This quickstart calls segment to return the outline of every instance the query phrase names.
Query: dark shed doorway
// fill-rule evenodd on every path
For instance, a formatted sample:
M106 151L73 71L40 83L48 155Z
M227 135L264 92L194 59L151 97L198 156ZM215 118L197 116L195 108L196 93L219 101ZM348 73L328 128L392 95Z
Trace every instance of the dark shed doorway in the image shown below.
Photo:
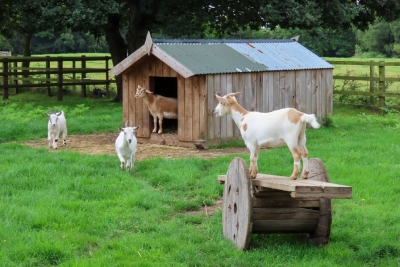
M177 98L178 94L177 90L177 86L178 82L176 77L150 77L150 90L156 94L161 95L166 97ZM178 119L167 119L163 118L163 133L172 133L176 134L178 131ZM150 129L153 129L153 118L149 112L150 120Z

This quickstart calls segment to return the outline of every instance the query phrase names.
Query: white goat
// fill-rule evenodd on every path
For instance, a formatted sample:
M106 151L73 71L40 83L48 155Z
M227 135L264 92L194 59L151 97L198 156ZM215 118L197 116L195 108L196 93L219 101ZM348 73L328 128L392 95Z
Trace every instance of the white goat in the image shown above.
M172 119L177 119L178 113L178 103L176 98L172 98L166 97L160 95L154 94L150 91L139 85L138 86L135 96L137 98L142 98L147 105L150 112L153 117L154 126L153 133L157 132L157 117L159 120L159 127L158 134L161 134L163 130L162 127L163 118Z
M132 124L128 127L126 121L125 128L119 127L120 133L115 142L116 152L118 156L121 163L120 166L121 169L126 169L126 171L133 169L134 165L134 159L136 151L137 145L137 140L134 133L140 128L140 126L132 127Z
M293 108L286 108L267 113L253 112L249 112L239 105L235 97L241 91L235 93L231 93L222 97L215 95L219 102L213 113L219 116L230 114L238 127L245 143L250 152L250 174L253 179L256 178L258 171L257 160L260 147L278 147L286 144L292 153L294 160L294 167L293 172L290 176L292 180L296 180L300 170L300 156L303 161L303 167L302 178L307 180L309 171L308 166L308 151L306 147L306 136L305 132L307 122L314 128L319 128L320 124L318 123L314 114L305 114Z
M62 136L63 140L63 144L65 147L66 143L67 129L66 123L66 119L63 111L61 111L57 113L57 109L53 112L52 113L49 109L49 114L45 113L45 115L49 117L48 124L48 143L49 147L56 149L57 149L57 144L60 133L61 132L63 132Z

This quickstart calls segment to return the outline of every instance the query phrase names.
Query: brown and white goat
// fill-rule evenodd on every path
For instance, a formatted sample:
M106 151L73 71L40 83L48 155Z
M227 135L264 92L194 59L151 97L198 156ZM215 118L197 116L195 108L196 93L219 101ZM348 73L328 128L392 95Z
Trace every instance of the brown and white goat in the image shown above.
M148 107L150 112L153 117L154 126L153 133L157 132L157 117L159 121L159 128L158 133L161 134L163 130L162 127L163 118L172 119L177 119L178 113L178 103L176 98L171 98L158 95L138 85L138 87L135 96L137 98L142 98Z
M231 93L222 97L215 95L219 102L213 113L219 116L230 114L238 127L245 143L250 152L250 174L253 179L256 178L258 171L257 160L260 147L277 147L287 145L293 155L294 161L294 167L293 172L290 177L295 180L300 172L300 157L303 162L303 167L302 178L307 180L309 171L308 166L308 151L306 147L306 136L305 132L307 123L314 128L319 128L320 124L318 123L314 114L305 114L293 108L286 108L267 113L253 112L249 112L239 105L234 96L242 92Z

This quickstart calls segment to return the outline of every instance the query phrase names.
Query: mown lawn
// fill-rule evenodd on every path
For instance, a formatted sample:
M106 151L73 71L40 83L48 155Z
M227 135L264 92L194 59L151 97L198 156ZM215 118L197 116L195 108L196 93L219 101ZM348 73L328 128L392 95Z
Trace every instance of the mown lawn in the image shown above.
M335 106L330 127L307 130L309 156L321 158L327 167L331 182L353 186L353 199L333 200L333 220L330 244L325 247L314 247L295 234L252 235L250 251L239 251L222 236L221 210L209 217L202 213L188 213L206 206L212 206L214 201L222 197L223 187L217 183L217 175L225 173L233 156L226 156L215 159L186 158L182 159L165 159L160 157L136 162L133 172L120 171L117 155L87 155L64 150L53 151L46 148L33 148L22 145L22 141L41 138L47 135L45 111L59 104L55 101L19 102L14 106L12 101L0 106L0 219L0 262L6 266L250 266L400 266L400 120L398 115L376 115L364 110ZM121 107L114 103L67 99L61 103L67 115L69 134L111 132L121 125ZM287 176L292 172L292 156L286 147L261 152L259 159L260 172ZM248 164L248 153L241 155Z

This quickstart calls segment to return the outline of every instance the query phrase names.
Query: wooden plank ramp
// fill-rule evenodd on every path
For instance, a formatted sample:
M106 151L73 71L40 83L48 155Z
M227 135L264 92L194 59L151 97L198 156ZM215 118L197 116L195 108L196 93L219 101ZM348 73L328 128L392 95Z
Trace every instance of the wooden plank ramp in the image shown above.
M266 188L290 192L291 197L296 198L308 198L312 199L327 198L344 198L344 199L352 197L352 187L348 186L325 182L312 180L308 179L303 179L291 180L289 177L272 175L262 174L259 173L255 179L250 179L252 185L257 187ZM224 184L226 180L227 175L218 175L218 181L220 184Z

